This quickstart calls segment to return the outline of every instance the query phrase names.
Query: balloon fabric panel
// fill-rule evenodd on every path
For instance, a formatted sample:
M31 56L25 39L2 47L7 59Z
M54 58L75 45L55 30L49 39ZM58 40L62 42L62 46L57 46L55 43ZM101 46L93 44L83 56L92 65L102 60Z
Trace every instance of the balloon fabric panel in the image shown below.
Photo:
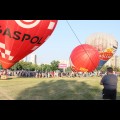
M94 47L90 45L86 44L81 44L83 45L80 45L74 48L72 52L71 51L70 60L71 68L73 71L80 72L91 72L95 70L99 62L99 55L98 50Z
M17 62L23 58L27 55L31 53L41 46L47 39L52 33L54 30L56 26L57 22L57 20L0 20L0 61L2 65L2 67L6 69L11 67L12 66Z

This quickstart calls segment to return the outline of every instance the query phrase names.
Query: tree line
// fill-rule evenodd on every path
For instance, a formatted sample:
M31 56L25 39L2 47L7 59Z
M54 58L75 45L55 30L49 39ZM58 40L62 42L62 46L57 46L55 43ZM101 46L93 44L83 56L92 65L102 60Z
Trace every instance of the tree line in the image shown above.
M34 71L47 72L59 70L59 71L63 72L63 69L58 68L58 66L60 62L55 60L54 60L49 64L40 64L42 65L33 64L32 62L28 62L20 61L15 64L15 65L10 68L10 70L14 71L17 70L23 70ZM120 68L118 67L110 66L105 66L105 65L101 68L100 72L101 71L105 72L107 68L108 67L113 67L114 71L120 72ZM71 72L71 68L69 67L68 66L65 70L65 72ZM2 69L2 67L0 64L0 69Z
M59 70L59 71L63 72L63 69L58 68L58 66L60 62L58 61L53 60L50 64L42 64L40 65L34 64L31 62L27 62L20 60L22 61L17 62L15 65L10 68L10 70L14 71L19 70L35 71L43 72L47 72ZM67 69L66 67L66 71L70 72L71 70L69 66ZM0 69L2 69L2 67L0 64Z

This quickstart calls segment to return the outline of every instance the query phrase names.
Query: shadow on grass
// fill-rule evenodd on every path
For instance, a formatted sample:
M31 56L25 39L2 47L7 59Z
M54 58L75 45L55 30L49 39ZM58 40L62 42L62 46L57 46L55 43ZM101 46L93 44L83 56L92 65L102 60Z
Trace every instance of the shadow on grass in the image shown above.
M67 80L62 79L55 81L56 80L52 80L48 82L49 81L45 82L47 81L42 82L35 86L30 88L28 88L19 94L17 98L15 99L18 100L101 100L101 88L97 87L91 86L84 82L78 82L74 80Z
M12 78L7 78L7 80L10 80L14 78Z
M8 78L6 79L0 79L1 80L10 80L14 78Z

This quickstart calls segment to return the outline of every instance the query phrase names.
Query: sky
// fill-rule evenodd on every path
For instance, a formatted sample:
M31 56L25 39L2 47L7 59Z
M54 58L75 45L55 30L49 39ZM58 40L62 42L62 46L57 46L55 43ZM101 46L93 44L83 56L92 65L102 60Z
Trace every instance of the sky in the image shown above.
M52 62L54 60L69 60L70 55L73 49L77 46L81 44L85 44L86 40L91 34L99 32L111 34L115 37L118 42L118 48L115 54L118 55L120 55L120 20L69 20L58 20L57 26L56 27L52 34L46 42L36 50L32 53L30 54L36 54L37 56L37 63L40 64L44 64ZM70 27L71 26L74 31L74 34ZM77 39L75 35L75 33L77 35ZM70 24L70 26L69 27L68 23ZM69 22L67 23L67 21Z

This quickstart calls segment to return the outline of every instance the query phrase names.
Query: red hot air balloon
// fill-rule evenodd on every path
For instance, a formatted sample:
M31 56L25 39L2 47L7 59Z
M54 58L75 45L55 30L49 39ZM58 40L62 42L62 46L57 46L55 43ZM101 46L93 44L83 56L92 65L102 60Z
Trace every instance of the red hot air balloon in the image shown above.
M83 45L80 45L74 48L72 52L71 51L70 59L70 63L71 69L75 72L93 72L95 70L99 63L99 55L98 50L94 47L90 45L86 44L81 44Z
M10 68L11 67L17 62L22 59L27 55L31 53L41 46L49 37L51 35L55 28L58 21L59 20L0 20L0 63L1 63L3 68L6 69Z

